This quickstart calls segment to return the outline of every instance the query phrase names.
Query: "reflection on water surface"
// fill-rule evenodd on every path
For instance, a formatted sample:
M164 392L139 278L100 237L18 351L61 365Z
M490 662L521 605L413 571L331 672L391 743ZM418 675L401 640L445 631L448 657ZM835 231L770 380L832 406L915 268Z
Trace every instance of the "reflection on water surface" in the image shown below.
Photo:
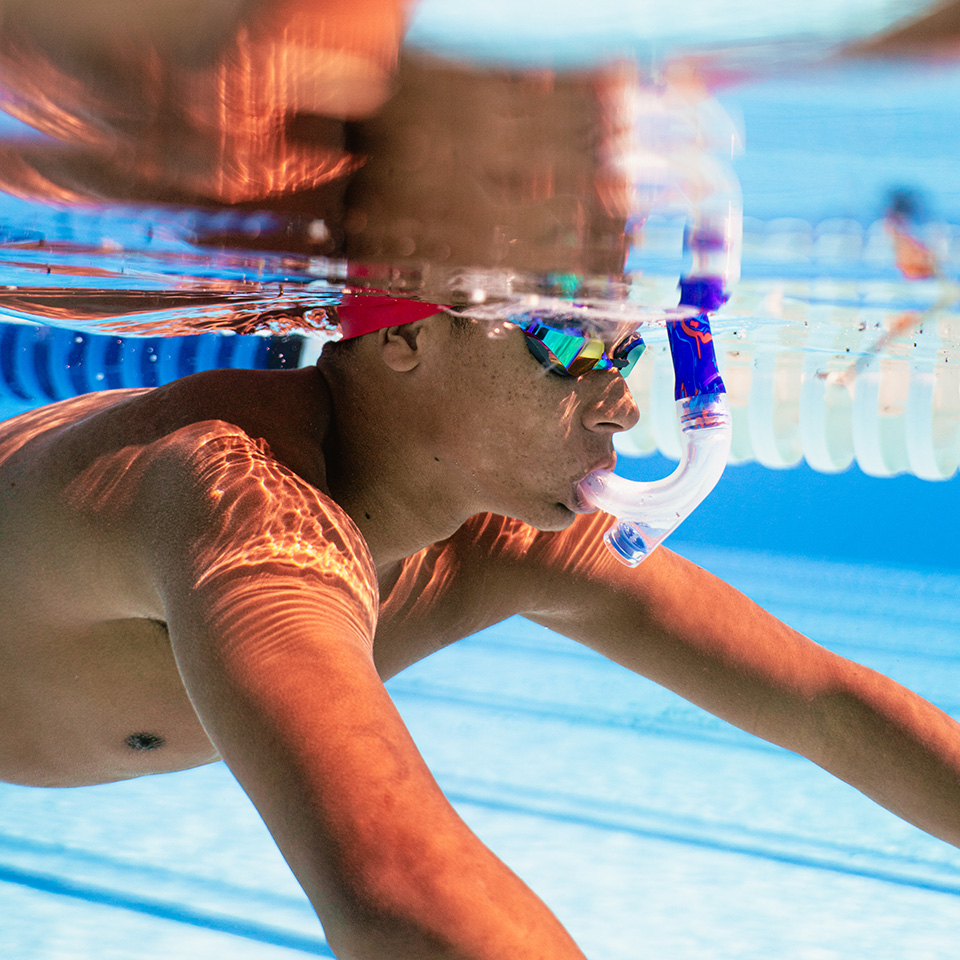
M3 107L32 125L33 135L11 134L1 147L0 313L13 322L0 339L6 393L23 402L46 400L91 381L76 372L82 342L89 372L97 361L128 371L97 380L156 383L206 365L309 363L319 345L295 346L290 336L321 340L333 332L330 309L344 283L456 304L497 319L521 301L576 304L596 317L645 322L651 347L632 384L648 416L622 445L628 453L678 450L670 409L671 370L661 327L675 306L690 204L740 203L729 157L747 143L746 159L732 162L746 174L743 277L714 323L735 417L734 457L786 467L804 456L820 470L842 470L855 458L868 472L950 476L960 458L957 239L950 208L906 224L899 243L879 194L872 209L845 202L858 169L887 189L935 186L946 197L960 193L943 169L923 166L949 150L950 129L934 121L944 81L871 68L836 78L772 88L772 96L724 86L722 110L688 69L641 69L597 55L600 34L611 50L641 49L637 25L620 17L620 43L600 10L580 66L523 68L515 64L522 30L499 46L515 65L455 63L397 46L410 10L375 0L340 11L335 4L289 2L222 5L189 32L117 24L111 29L42 23L38 14L5 25L0 48ZM204 332L259 334L264 344L180 347L131 341ZM457 50L443 5L425 4L414 25L414 36ZM38 323L78 331L73 339L26 329ZM800 194L798 184L819 164L821 181ZM557 38L554 61L574 47ZM492 49L474 30L472 51ZM791 129L775 142L779 113ZM798 215L787 220L778 190ZM870 142L890 160L882 171Z

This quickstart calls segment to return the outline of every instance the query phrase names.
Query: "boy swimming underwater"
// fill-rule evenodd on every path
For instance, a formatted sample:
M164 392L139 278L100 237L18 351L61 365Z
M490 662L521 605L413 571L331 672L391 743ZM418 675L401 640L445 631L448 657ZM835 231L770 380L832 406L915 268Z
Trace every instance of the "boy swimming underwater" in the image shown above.
M581 957L579 949L536 896L469 831L437 787L382 685L384 680L445 645L517 612L573 638L750 732L803 754L921 828L960 846L960 726L935 707L880 674L838 657L790 629L727 585L663 548L631 571L612 558L601 540L611 518L588 512L576 492L582 477L613 462L612 435L633 425L637 411L616 363L561 370L520 327L492 338L484 326L437 313L415 318L402 308L380 311L368 333L345 312L346 342L328 347L315 368L296 371L211 371L155 389L90 394L25 414L0 426L0 677L0 778L48 787L90 784L185 768L223 758L251 797L316 909L333 950L341 957ZM622 360L622 338L599 360Z
M589 512L578 494L582 478L613 463L612 439L638 416L622 375L629 357L623 337L607 343L601 363L572 368L544 356L536 331L511 328L502 337L433 309L413 318L396 304L366 329L344 312L347 341L328 348L315 368L290 372L212 370L160 388L94 394L67 400L0 425L0 779L49 787L101 783L225 760L255 804L314 906L337 956L356 958L575 958L583 955L541 901L471 833L438 789L382 683L428 654L516 612L573 638L754 734L803 754L923 829L960 846L960 726L935 707L880 674L838 657L790 629L727 585L663 548L630 571L612 558L601 540L611 518ZM78 167L99 186L132 183L149 197L168 198L169 161L175 197L208 199L206 171L227 203L277 190L276 169L293 176L282 189L299 189L298 172L336 171L340 152L318 164L315 146L296 136L242 168L200 148L212 145L243 157L245 127L228 116L187 113L198 139L182 138L183 116L173 114L174 139L138 137L149 117L134 116L135 152L89 147L110 160ZM42 181L85 195L90 184L60 155ZM180 181L183 145L197 142L189 182ZM334 117L365 113L365 103L323 106ZM248 112L270 131L286 129L252 107ZM155 175L158 183L117 176L116 169ZM248 84L255 107L269 86ZM128 104L127 74L118 70L120 94ZM140 56L149 81L155 63Z

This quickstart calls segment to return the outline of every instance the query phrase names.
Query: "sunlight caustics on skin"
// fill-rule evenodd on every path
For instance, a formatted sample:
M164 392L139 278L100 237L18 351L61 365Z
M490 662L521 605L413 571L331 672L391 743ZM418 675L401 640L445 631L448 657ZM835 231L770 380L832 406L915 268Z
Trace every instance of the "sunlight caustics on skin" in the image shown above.
M454 641L502 621L514 611L503 604L507 591L499 589L497 577L487 578L487 571L495 572L499 564L536 557L569 571L579 570L588 575L618 572L619 565L604 545L599 534L610 526L613 518L600 512L578 516L570 528L561 532L541 532L517 520L486 514L473 517L450 539L431 546L405 560L395 582L386 584L381 600L378 622L381 626L374 653L381 676L391 678L412 660L419 660ZM429 610L432 627L427 634L417 626ZM485 600L480 607L471 600L478 590ZM485 611L478 617L477 609Z
M196 462L202 465L195 481L209 491L215 520L198 545L199 586L223 573L286 565L334 583L360 599L373 627L377 604L372 565L362 536L343 511L274 459L263 441L253 441L241 434L219 431L197 439Z
M491 736L477 735L467 738L473 770L464 775L462 744L440 747L453 797L484 812L513 813L523 818L513 829L537 843L544 827L570 849L564 830L588 828L593 841L577 851L583 870L600 869L604 843L643 840L672 844L667 859L701 875L701 883L684 886L687 895L708 907L689 913L693 925L701 914L717 907L703 878L721 877L720 886L733 885L734 859L764 860L819 870L809 885L815 886L828 870L906 886L926 887L944 896L957 893L956 871L940 870L936 855L923 862L863 853L877 842L875 837L830 839L835 835L827 830L824 840L809 839L809 823L794 795L802 793L793 755L777 753L779 777L769 778L784 787L779 804L764 795L764 781L754 784L751 756L774 752L769 747L750 745L732 759L724 744L742 742L718 721L713 726L673 705L660 709L661 699L644 714L629 702L621 707L606 691L617 682L606 677L593 681L590 669L571 668L565 699L542 666L525 677L510 657L489 668L494 678L493 692L470 689L480 671L460 669L460 684L402 681L397 692L413 701L437 732L447 734L452 716L432 708L440 703L455 703L461 715L485 712L501 720ZM202 429L180 431L169 450L161 451L147 438L112 452L84 468L69 490L73 502L85 515L104 522L131 500L132 491L152 481L143 462L147 451L186 462L191 481L203 493L200 511L208 523L205 534L191 538L188 549L168 562L188 566L187 587L197 598L216 597L208 615L218 628L258 646L249 663L264 667L269 684L284 672L268 670L283 660L285 636L326 633L331 627L346 628L351 638L371 638L375 629L406 619L409 633L418 631L418 618L433 601L451 593L445 619L434 634L411 640L408 649L426 653L497 618L503 611L497 604L497 580L483 575L485 560L503 561L509 575L511 558L528 562L542 558L547 569L582 569L587 577L611 579L622 572L602 548L596 532L608 526L612 518L599 514L578 517L568 532L541 535L517 522L491 517L473 518L457 536L472 544L473 555L461 543L443 542L406 560L392 589L386 589L378 610L376 575L359 533L339 508L305 484L275 459L269 447L241 432L206 423ZM358 167L352 144L340 143L338 125L304 120L303 114L318 112L333 120L363 112L379 99L393 66L392 60L359 49L338 31L335 41L318 34L307 36L290 28L286 12L317 9L320 3L282 3L273 8L285 13L279 25L261 20L229 40L217 63L186 66L181 81L178 66L151 89L163 100L168 91L173 106L163 122L187 132L185 156L162 157L157 143L139 138L134 117L134 137L128 138L130 118L112 117L118 124L111 130L109 110L99 119L108 121L98 130L88 130L89 143L78 151L12 150L9 178L22 180L23 192L63 199L117 191L108 176L133 173L119 185L121 194L216 202L259 202L287 191L312 191L324 195L316 202L323 213L341 203L341 186L352 173L356 184L377 185L374 164ZM465 220L455 204L431 227L431 220L407 218L405 200L396 205L398 214L378 237L378 218L369 212L387 208L375 191L354 193L354 218L347 220L348 241L360 249L369 242L370 257L404 263L428 250L438 263L452 264L463 250L481 250L499 264L534 264L553 260L575 271L599 266L618 279L623 260L608 271L606 265L624 254L621 246L609 242L611 232L619 233L626 178L615 176L616 163L604 168L603 176L564 180L564 166L538 152L523 170L488 167L478 179L486 192L476 204L479 211L494 206L496 215L520 227L474 237L462 230ZM609 757L595 752L593 766L571 767L580 777L581 787L554 789L555 784L527 789L495 774L498 760L488 761L489 740L516 734L517 716L525 712L543 727L523 730L531 746L530 753L506 751L515 766L556 763L556 742L568 748L586 728L615 728L623 732ZM77 315L70 316L54 289L38 288L29 295L9 290L8 308L39 316L49 308L52 319L64 323L94 323L123 315L115 330L157 332L153 317L140 318L137 311L154 312L149 293L96 294L92 289L74 291ZM303 320L292 303L270 305L270 291L250 291L250 301L229 303L229 288L211 292L197 291L196 301L173 294L165 301L171 312L192 308L193 329L234 321L238 330L293 329ZM180 920L229 932L231 925L220 920L220 913L237 914L235 931L256 941L317 950L316 940L240 918L246 900L231 901L231 890L222 892L228 911L193 902L187 887ZM729 779L757 797L742 823L732 815L718 818L706 795L704 811L690 812L699 796L695 779L711 761L720 769L725 763ZM749 368L750 345L734 339L733 347L745 347L737 359L748 372L755 422L767 412L790 421L801 404L800 390L778 394L779 380L761 363ZM575 126L571 142L578 177L606 147L619 156L627 145L623 125L610 129L586 150ZM314 588L332 588L347 599L327 616L318 615L314 604L286 603L282 612L277 599L308 596ZM116 898L113 905L177 921L177 907L167 908L152 898L130 891ZM464 590L486 590L490 598L484 622L467 622L471 603L460 603L453 585L467 580ZM680 740L695 744L701 738L708 749L690 751L691 761L662 797L655 795L673 768ZM285 690L285 697L302 693L318 702L335 687L305 673ZM879 384L878 393L889 410L904 406L903 379L897 375ZM900 312L893 324L891 336L877 350L898 350L916 313ZM190 102L203 78L212 76L219 95L219 114L211 116L209 103ZM910 271L924 273L924 251L906 237L897 255ZM305 71L322 48L331 73L322 77L327 93L314 88ZM155 524L190 524L195 518L163 510L163 489L155 490L159 508L150 521ZM37 888L98 901L96 884L80 885L71 893L69 878L59 887L55 884ZM693 861L675 854L676 844L722 853L729 860ZM385 677L404 663L388 646L375 653L377 667ZM732 896L727 918L722 908L708 943L712 943L718 927L729 933L742 910ZM541 278L550 294L591 292L549 275ZM30 885L44 883L33 872L10 870L4 863L2 880ZM243 854L234 874L238 887L261 879ZM776 445L776 430L763 436L782 466L792 454L795 444ZM629 746L640 735L654 761L645 766L636 762ZM26 443L57 422L54 413L49 420L27 420ZM781 564L778 577L769 577L769 562L757 564L767 574L762 582L805 579ZM478 271L458 288L468 294L483 293L484 273ZM656 862L650 846L635 846L638 872ZM442 160L442 139L430 140L428 124L415 131L420 147L436 146ZM589 203L567 205L565 193L574 180L572 192L591 191ZM338 240L326 227L315 230L318 251ZM312 124L329 138L311 148L303 141ZM402 270L389 276L415 290L422 279ZM673 875L653 869L651 888L672 886ZM584 709L584 684L595 684L597 708ZM870 382L864 377L853 400L864 408ZM842 804L836 810L825 803L824 821L843 820ZM749 924L742 928L744 941L755 945L762 938ZM621 293L615 283L597 287L600 298ZM756 811L773 805L773 825L756 817ZM597 609L595 626L603 634L606 610ZM622 952L627 957L642 939L642 930ZM621 802L609 786L614 779L622 780ZM542 639L534 635L517 646L543 646ZM665 733L671 740L659 751L653 738ZM101 170L100 159L119 143L120 147ZM568 425L575 410L572 399L562 414ZM680 952L647 945L664 956L681 956ZM606 96L587 81L588 98ZM682 914L684 905L662 912L672 918ZM794 369L781 353L774 365ZM616 83L610 83L610 103L619 97ZM694 593L686 598L691 608L703 601ZM257 117L242 117L244 108L263 112ZM786 944L780 944L800 954L806 945ZM847 398L850 394L842 384L829 384ZM351 100L351 90L362 89L364 98ZM84 406L69 407L71 414L83 414ZM126 730L148 731L154 727L127 726ZM468 563L476 578L462 576ZM797 904L786 897L785 914ZM619 773L636 765L636 776ZM249 266L252 273L264 268L262 263ZM388 34L395 26L388 20L383 27ZM140 882L154 882L147 870ZM212 133L215 149L203 140ZM703 339L694 337L698 356ZM485 130L477 129L477 140L482 143ZM684 319L690 333L696 320ZM221 294L224 307L218 312L217 296ZM354 10L376 11L358 3ZM314 276L326 276L320 263ZM9 454L0 443L0 459ZM550 84L543 80L540 89L548 91ZM693 781L693 790L679 785ZM95 413L95 400L86 410ZM850 600L839 601L845 611ZM563 651L556 660L571 657ZM760 889L758 901L768 895ZM274 58L265 66L262 57ZM767 889L780 889L775 881ZM765 955L778 955L774 947Z
M127 514L163 446L188 462L195 483L206 499L206 515L192 546L191 562L197 589L221 577L239 580L236 590L257 592L266 607L262 584L244 579L251 573L306 584L313 579L334 586L352 598L363 622L363 632L372 637L376 622L377 600L376 580L368 550L358 530L339 507L273 458L265 442L252 439L228 424L202 423L181 429L163 440L127 447L97 459L76 476L67 489L68 500L92 518Z
M225 574L242 577L248 572L264 571L300 580L314 578L335 585L354 599L364 621L364 632L373 635L378 603L375 572L363 538L342 509L273 458L266 444L227 424L212 422L186 427L161 440L125 446L101 455L81 468L65 487L66 501L94 520L106 515L126 518L157 457L166 449L187 460L199 489L205 492L209 514L195 543L193 558L197 588ZM0 432L0 461L5 461L45 433L116 402L114 393L88 395L21 415L15 422L17 430ZM147 392L131 390L130 397Z
M115 400L104 394L86 394L53 408L46 407L24 413L17 419L15 431L9 428L10 421L0 424L0 463L43 434L75 421L77 417L92 414Z

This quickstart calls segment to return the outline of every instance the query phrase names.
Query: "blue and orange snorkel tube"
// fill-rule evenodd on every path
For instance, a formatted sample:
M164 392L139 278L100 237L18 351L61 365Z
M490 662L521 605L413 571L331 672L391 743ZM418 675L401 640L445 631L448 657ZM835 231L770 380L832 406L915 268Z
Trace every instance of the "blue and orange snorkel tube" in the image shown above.
M709 318L728 298L724 275L688 275L682 279L679 318L667 320L668 339L675 372L675 399L682 446L681 462L671 476L655 482L634 482L607 470L595 470L578 485L585 502L618 518L604 536L607 546L624 565L637 566L710 494L725 469L731 443L732 425L723 382L718 369ZM345 338L363 335L389 324L410 322L445 309L435 304L361 293L345 292L338 310L340 324ZM685 236L685 248L702 253L729 252L728 231L718 234L689 230ZM705 259L701 256L694 256L695 263Z
M683 453L677 469L665 479L651 482L631 481L605 469L596 471L580 482L580 493L589 504L618 518L605 535L605 543L618 560L631 567L638 565L684 521L715 487L725 468L731 446L732 422L723 382L718 369L709 318L728 298L727 281L739 274L740 209L733 201L716 217L694 218L684 235L685 253L692 258L692 270L681 279L680 318L667 320L667 332L675 374L675 400Z

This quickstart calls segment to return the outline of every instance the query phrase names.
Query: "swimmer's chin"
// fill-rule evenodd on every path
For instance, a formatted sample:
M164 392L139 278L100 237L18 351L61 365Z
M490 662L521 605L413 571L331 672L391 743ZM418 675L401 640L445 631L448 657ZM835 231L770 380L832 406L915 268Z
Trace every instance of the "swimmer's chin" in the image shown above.
M569 496L561 501L556 501L551 504L544 503L542 508L535 513L529 512L525 515L517 515L513 517L541 532L558 532L568 529L575 521L578 516L598 512L596 507L589 504L582 496L579 489L575 486Z
M546 505L534 514L529 512L523 515L513 515L515 519L541 532L560 532L569 528L574 522L579 512L560 502L556 502L548 506Z
M589 504L581 496L577 490L569 503L557 502L555 506L554 517L533 525L539 530L556 532L564 530L571 526L579 515L597 513L597 508Z

